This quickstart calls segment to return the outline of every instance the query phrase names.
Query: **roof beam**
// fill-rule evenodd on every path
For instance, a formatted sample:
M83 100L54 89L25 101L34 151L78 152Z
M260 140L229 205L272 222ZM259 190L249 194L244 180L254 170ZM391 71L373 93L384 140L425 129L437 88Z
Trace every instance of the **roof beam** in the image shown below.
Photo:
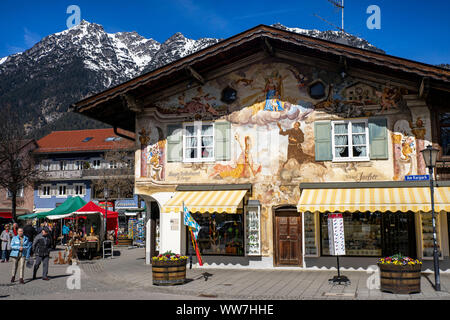
M203 77L190 66L187 66L186 69L190 76L194 78L198 81L203 85L204 85L206 81L205 80Z
M263 48L264 50L268 55L273 57L275 55L275 51L273 47L270 43L267 37L263 37Z
M430 79L427 77L423 77L421 81L421 83L419 87L419 98L421 98L426 99L428 95L430 87Z
M129 93L121 94L122 102L126 108L134 112L141 112L143 111L143 107L141 103L131 94Z

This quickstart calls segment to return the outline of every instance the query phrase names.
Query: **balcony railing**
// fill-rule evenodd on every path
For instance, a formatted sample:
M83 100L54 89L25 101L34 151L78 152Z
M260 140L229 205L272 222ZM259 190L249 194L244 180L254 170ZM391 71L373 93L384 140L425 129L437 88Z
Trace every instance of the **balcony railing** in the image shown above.
M45 171L41 172L40 178L43 180L66 180L88 178L100 178L106 176L134 176L134 168L110 168L112 169L107 168L101 169L93 169L71 170L59 170Z
M113 168L109 169L83 169L82 172L82 176L85 178L89 177L96 178L100 178L106 176L133 176L134 174L134 168Z

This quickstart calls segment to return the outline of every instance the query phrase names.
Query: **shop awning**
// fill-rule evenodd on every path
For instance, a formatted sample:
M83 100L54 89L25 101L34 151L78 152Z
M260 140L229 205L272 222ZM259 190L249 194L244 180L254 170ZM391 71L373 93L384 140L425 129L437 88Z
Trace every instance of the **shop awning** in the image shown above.
M409 211L418 212L431 212L430 193L430 189L426 187L401 187L399 188L359 188L337 189L303 189L301 195L297 208L299 212L355 212L376 211L385 212L389 211L394 212L398 211L405 212ZM435 187L435 212L450 211L450 187Z
M236 213L237 209L248 190L218 190L214 191L181 191L175 192L174 196L170 199L167 202L164 206L162 211L166 213L171 212L178 212L182 211L183 202L188 208L190 212L198 212L203 213L207 212L211 213L215 212L220 213Z
M31 214L24 216L19 217L18 219L29 219L40 218L59 219L77 210L87 203L80 197L75 195L75 197L71 197L54 209L46 212L40 212Z

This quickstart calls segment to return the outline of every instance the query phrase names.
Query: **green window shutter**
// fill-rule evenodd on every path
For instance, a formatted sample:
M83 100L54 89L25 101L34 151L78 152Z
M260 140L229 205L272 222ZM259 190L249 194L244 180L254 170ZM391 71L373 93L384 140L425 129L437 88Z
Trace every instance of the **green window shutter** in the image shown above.
M332 161L332 151L331 122L315 122L314 125L315 149L315 161Z
M182 155L183 145L183 141L182 126L178 124L174 125L168 125L167 128L168 135L167 136L167 162L181 162L183 158Z
M388 143L387 122L387 118L370 118L368 123L369 129L370 156L370 159L388 159Z
M231 144L231 122L215 122L214 127L215 125L215 160L222 161L231 160L231 154L230 150Z

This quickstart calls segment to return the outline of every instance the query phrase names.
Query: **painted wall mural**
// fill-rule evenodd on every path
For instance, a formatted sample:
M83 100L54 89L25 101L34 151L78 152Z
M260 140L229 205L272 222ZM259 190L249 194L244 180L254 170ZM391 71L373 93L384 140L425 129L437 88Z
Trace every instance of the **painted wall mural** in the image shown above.
M402 97L409 92L405 89L387 84L383 86L347 76L343 78L337 73L325 71L312 66L295 65L267 60L261 63L254 64L211 81L201 87L191 89L154 103L161 114L169 114L181 121L206 120L228 120L231 124L231 160L201 163L166 162L165 155L167 129L165 125L150 119L138 121L141 146L141 177L169 183L250 183L254 185L255 197L265 205L296 204L300 195L298 182L401 180L407 174L418 174L417 154L419 137L424 129L420 122L411 124L411 113ZM388 119L391 143L389 160L337 163L329 162L316 162L314 154L314 121L376 116L385 115ZM150 137L145 141L145 133Z

